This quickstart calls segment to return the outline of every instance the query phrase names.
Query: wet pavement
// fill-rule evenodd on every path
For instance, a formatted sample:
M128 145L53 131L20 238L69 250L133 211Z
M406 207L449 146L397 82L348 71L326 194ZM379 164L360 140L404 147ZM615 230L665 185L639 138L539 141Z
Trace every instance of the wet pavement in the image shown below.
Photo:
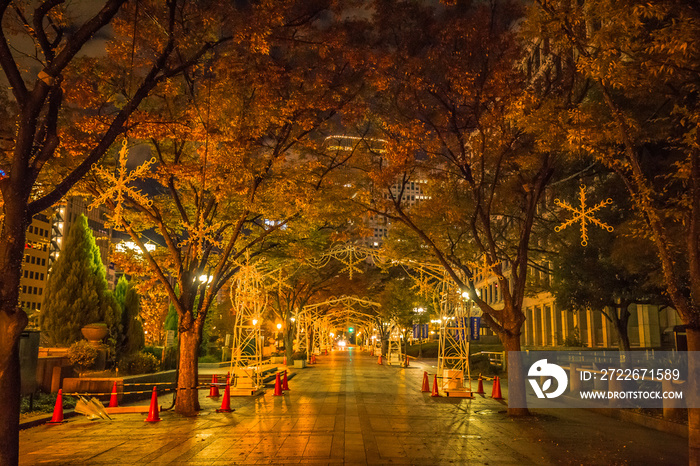
M318 365L298 370L290 385L290 391L282 397L274 397L271 388L261 397L232 397L233 413L219 414L214 411L222 402L206 398L207 391L200 391L202 411L197 417L185 418L168 411L161 412L161 423L146 423L142 414L117 415L114 421L90 421L83 417L72 418L60 425L35 427L20 432L20 464L85 465L99 464L116 465L345 464L407 464L424 465L447 464L533 465L552 464L665 464L674 465L687 464L687 443L685 439L582 410L566 409L540 412L526 419L510 419L505 413L506 403L479 396L475 399L435 398L420 392L423 370L434 371L430 364L412 363L411 368L377 365L377 359L354 349L318 357ZM161 404L169 405L171 396L161 398ZM486 392L490 394L491 384L485 383Z

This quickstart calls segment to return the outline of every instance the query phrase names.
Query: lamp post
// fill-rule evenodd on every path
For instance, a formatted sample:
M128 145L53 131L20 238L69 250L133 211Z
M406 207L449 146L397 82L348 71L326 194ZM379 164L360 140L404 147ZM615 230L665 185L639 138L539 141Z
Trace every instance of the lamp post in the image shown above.
M277 330L276 335L275 339L276 339L277 352L279 353L280 348L279 347L279 334L281 330L282 326L281 322L276 324Z

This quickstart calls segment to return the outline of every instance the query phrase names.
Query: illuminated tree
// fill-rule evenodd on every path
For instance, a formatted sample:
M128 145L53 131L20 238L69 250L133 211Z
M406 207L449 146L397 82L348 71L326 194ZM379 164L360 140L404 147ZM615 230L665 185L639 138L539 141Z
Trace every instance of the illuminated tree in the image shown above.
M538 205L553 174L558 154L534 145L530 137L518 128L517 120L524 107L528 107L526 75L513 65L523 56L511 30L520 13L517 5L509 2L448 6L436 11L408 2L382 2L375 20L385 32L374 56L377 72L373 82L381 103L373 107L382 123L380 137L387 140L384 151L367 161L373 186L373 199L367 208L397 224L404 224L443 267L456 286L470 297L483 312L484 321L499 337L507 351L519 351L521 327L525 319L522 309L526 288L530 241L538 212ZM503 299L498 305L486 302L477 293L476 285L479 277L495 276ZM510 403L525 406L525 385L517 359L509 369L520 376L510 388ZM509 407L509 414L526 414L526 409ZM423 199L416 200L416 186L421 186Z
M547 44L550 66L567 59L578 69L581 98L572 102L560 124L578 143L584 157L597 160L615 172L624 184L645 226L635 232L638 237L648 240L655 250L667 293L686 329L689 352L700 350L700 154L698 142L700 123L700 105L697 96L700 80L697 64L700 59L700 24L697 6L694 2L653 2L600 0L580 3L565 1L533 1L522 29L523 36L534 43ZM690 464L700 463L700 409L689 409ZM700 369L691 357L688 383L692 397L700 393Z
M97 170L87 187L112 210L111 223L128 233L141 250L143 259L167 293L178 317L179 368L176 412L192 415L200 409L196 387L198 353L208 312L218 292L225 286L248 254L256 255L275 246L293 222L308 222L312 205L330 173L343 164L347 154L326 154L322 151L323 133L335 126L331 117L354 97L360 84L354 83L355 73L333 49L338 34L316 28L315 20L322 11L316 5L300 2L264 2L249 9L229 26L239 32L229 47L224 48L205 65L171 82L167 92L153 100L135 120L131 136L148 144L154 157L148 168L127 168L127 147L122 145L116 167L106 165ZM144 230L154 229L165 244L154 253L145 248ZM148 197L136 180L148 180L147 187L153 194Z
M96 74L81 64L100 61L104 56L90 57L84 49L106 25L112 23L127 0L79 3L46 0L46 1L0 1L0 65L13 97L10 113L15 119L10 142L0 156L0 191L2 195L2 225L0 240L0 464L11 465L18 463L19 373L18 340L28 316L18 307L18 293L26 230L34 215L51 207L98 161L124 129L127 121L146 97L169 79L192 65L222 40L215 23L225 24L227 13L219 11L210 17L218 19L205 27L191 24L198 16L186 12L193 2L179 0L139 2L142 17L147 15L153 33L146 38L150 46L148 53L134 55L134 60L110 60L114 73ZM70 138L67 133L79 128L77 119L64 126L87 103L98 110L102 125L91 129L93 137L73 153L64 145ZM79 74L87 92L100 87L109 97L98 102L74 98L79 89L70 85ZM127 44L116 28L107 38L107 48L116 43ZM107 93L108 82L121 84ZM124 73L123 69L132 69L132 73ZM127 17L135 17L133 9ZM125 85L125 77L129 77L129 85Z

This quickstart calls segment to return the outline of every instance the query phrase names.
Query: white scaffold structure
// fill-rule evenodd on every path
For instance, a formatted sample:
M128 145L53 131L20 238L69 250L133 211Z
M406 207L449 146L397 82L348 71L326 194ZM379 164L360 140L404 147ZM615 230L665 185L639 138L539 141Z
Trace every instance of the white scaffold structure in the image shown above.
M331 298L323 302L305 306L297 315L298 327L305 337L299 339L299 349L307 349L307 359L310 359L312 353L318 355L332 349L333 338L338 328L345 328L352 324L364 329L372 327L372 322L376 315L372 308L379 308L379 303L351 296L344 296L336 298Z
M469 363L469 310L459 288L441 265L407 260L398 260L386 257L378 250L350 245L340 245L323 255L319 265L325 265L331 258L335 258L343 264L352 278L352 273L363 273L358 266L361 262L370 262L380 267L401 266L414 281L414 289L427 298L433 300L440 312L440 333L438 355L438 376L443 381L441 388L448 396L459 397L471 397L471 377ZM390 354L401 355L401 346L397 339L390 336L389 351L389 361L396 360ZM469 263L473 269L481 268L481 264ZM395 333L392 325L390 335Z
M264 284L265 278L256 265L246 261L240 268L235 277L234 284L231 288L231 299L235 313L235 319L232 343L232 354L230 370L233 377L231 393L237 395L253 395L258 393L264 388L262 363L263 359L263 339L261 331L262 317L267 301Z

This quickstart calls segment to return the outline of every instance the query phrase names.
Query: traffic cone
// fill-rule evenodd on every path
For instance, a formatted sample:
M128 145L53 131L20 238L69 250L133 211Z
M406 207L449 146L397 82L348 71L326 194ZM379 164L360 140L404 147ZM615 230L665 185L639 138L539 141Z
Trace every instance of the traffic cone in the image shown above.
M230 388L229 377L227 376L226 386L225 387L224 396L222 400L222 403L220 408L216 410L217 413L224 412L231 412L233 411L230 406ZM218 390L217 395L218 397Z
M327 357L328 353L328 350L327 349L323 350L326 352L324 353Z
M382 363L382 358L381 353L378 358L378 360L377 364L381 365Z
M410 356L406 355L405 362L405 367L409 367L409 357Z
M286 391L290 391L290 389L288 385L288 381L287 370L285 370L284 373L282 381L282 390Z
M503 399L501 391L500 380L498 376L496 376L494 380L494 384L493 386L491 398L493 399L497 399L498 400Z
M435 373L434 378L433 387L431 395L431 397L440 397L438 389L437 373L436 375Z
M478 394L484 394L483 381L481 374L480 373L478 380L478 384L477 389L475 393Z
M218 385L217 375L215 373L212 377L212 381L210 387L210 394L207 396L211 398L219 397L220 395Z
M316 362L316 356L314 355L311 356L310 364L315 364Z
M110 401L108 407L112 408L114 407L118 407L117 383L117 381L114 381L114 382L110 398Z
M148 417L146 418L145 422L157 422L161 420L159 416L159 410L157 394L157 390L155 386L153 388L151 401L149 409Z
M284 395L283 391L282 390L280 378L280 373L278 372L277 371L276 376L274 391L274 396L280 396Z
M287 358L288 357L284 356L283 363L284 366L287 366Z
M373 356L374 356L374 351L373 347L370 351L370 355Z
M59 424L64 422L63 410L62 395L62 389L59 389L52 418L49 422L49 424Z
M421 391L424 392L430 392L430 386L429 382L428 375L427 371L424 371L424 373Z

